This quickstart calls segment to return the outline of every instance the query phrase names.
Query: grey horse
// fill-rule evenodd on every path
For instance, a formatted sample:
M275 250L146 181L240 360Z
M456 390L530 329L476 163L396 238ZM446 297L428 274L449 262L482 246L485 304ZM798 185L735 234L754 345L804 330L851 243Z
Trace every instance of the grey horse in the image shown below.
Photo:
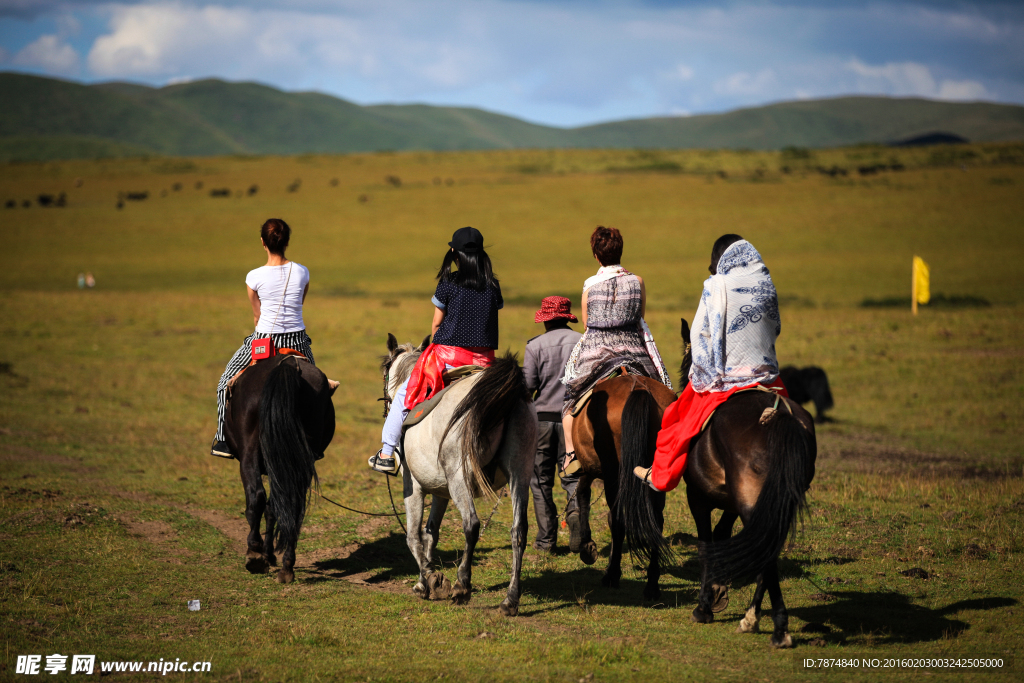
M513 516L511 540L513 558L511 579L506 597L498 608L505 617L518 615L522 560L528 533L527 505L537 437L537 418L526 390L522 370L515 355L506 354L483 372L466 377L450 387L435 409L424 420L407 430L404 441L403 479L408 547L419 565L420 575L413 591L422 598L449 597L448 583L441 573L433 570L440 525L450 500L461 514L466 547L458 571L458 579L449 596L459 605L470 601L473 553L481 531L474 499L485 495L492 497L507 483L510 487ZM388 399L392 399L400 386L408 378L429 340L416 347L411 344L399 345L393 335L388 334L388 354L382 357L381 369ZM425 495L432 494L431 510L426 527L422 528Z

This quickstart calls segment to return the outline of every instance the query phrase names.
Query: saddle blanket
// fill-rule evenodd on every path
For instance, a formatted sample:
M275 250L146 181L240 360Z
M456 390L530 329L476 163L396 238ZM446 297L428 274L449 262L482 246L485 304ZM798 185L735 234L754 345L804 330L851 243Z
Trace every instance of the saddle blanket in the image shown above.
M467 365L445 370L442 374L442 378L445 383L444 387L428 399L414 406L410 411L403 424L403 432L423 421L440 402L446 392L456 381L483 371L484 367L476 365Z
M650 482L660 491L671 491L677 487L685 470L688 452L692 442L706 427L715 411L734 394L754 390L769 390L788 398L787 390L781 380L777 378L767 385L758 384L732 388L721 392L695 392L690 384L686 386L677 400L667 407L663 416L661 430L658 435Z

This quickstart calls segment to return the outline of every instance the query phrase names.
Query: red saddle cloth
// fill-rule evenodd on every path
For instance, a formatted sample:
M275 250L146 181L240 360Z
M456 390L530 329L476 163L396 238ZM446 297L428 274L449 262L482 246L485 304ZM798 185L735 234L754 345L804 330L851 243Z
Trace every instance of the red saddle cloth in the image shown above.
M448 364L454 367L466 365L490 366L495 359L494 349L478 347L467 348L451 346L430 344L418 359L410 377L406 390L405 407L410 410L418 404L430 398L445 386L442 374Z
M677 487L684 473L691 441L700 434L705 423L714 411L734 394L757 385L736 387L724 392L695 392L688 383L679 398L665 410L658 438L651 476L651 481L656 488L662 491L670 491ZM780 378L765 386L787 398L788 394Z

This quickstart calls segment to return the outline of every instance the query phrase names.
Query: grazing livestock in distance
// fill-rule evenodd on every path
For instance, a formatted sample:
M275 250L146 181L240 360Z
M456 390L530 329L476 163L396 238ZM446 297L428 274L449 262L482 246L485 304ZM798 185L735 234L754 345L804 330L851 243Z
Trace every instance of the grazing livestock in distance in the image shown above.
M53 195L47 194L40 194L37 198L38 205L42 207L47 207L52 205L54 201Z
M798 403L803 404L813 401L816 410L815 421L820 424L833 420L825 415L825 411L834 406L826 373L820 367L810 366L803 368L797 368L793 366L787 366L780 369L780 377L785 385L791 398Z
M259 189L258 185L254 184L248 188L247 192L248 196L252 196L258 193Z
M212 197L229 197L231 194L231 190L228 188L215 188L210 190L209 195Z
M393 186L397 188L401 187L402 183L401 179L397 176L393 175L389 175L385 177L385 181Z
M142 191L140 192L128 192L124 194L124 199L131 201L143 201L147 199L149 195L148 191Z
M16 201L12 199L8 200L7 200L5 204L5 208L10 209L16 208Z
M338 178L332 178L329 183L331 187L336 187L340 184Z
M296 179L293 183L287 186L287 191L292 193L297 192L301 185L301 179Z
M182 188L182 184L183 183L177 182L172 185L172 191L176 192L181 190Z

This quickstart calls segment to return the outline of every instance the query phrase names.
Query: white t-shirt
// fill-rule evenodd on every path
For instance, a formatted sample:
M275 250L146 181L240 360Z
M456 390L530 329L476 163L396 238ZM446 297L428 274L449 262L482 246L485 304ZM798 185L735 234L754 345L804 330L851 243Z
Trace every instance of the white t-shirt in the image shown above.
M261 304L261 312L256 331L260 333L285 333L305 330L302 312L304 291L309 281L309 270L298 263L291 262L280 266L263 266L249 272L246 277L246 284L258 294ZM282 307L282 294L287 279L288 284ZM289 280L289 268L292 268Z

